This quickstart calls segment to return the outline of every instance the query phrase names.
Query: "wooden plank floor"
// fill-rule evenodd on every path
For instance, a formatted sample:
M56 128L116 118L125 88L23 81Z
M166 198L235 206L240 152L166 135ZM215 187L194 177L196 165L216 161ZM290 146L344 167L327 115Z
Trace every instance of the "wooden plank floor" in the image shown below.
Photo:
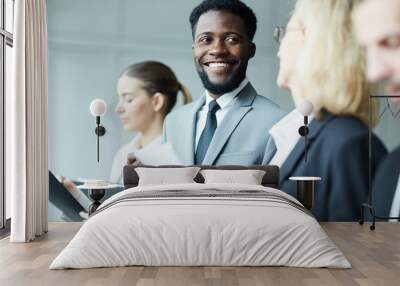
M280 267L132 267L77 270L48 270L49 264L66 245L80 227L81 223L50 223L48 234L30 244L10 244L8 238L0 240L0 286L33 285L66 285L70 286L79 285L130 285L143 286L164 285L169 286L192 285L206 286L219 285L234 286L291 285L360 285L364 286L377 285L387 286L394 285L400 285L400 223L379 223L375 232L369 230L368 225L360 226L356 223L324 223L323 227L344 253L352 264L353 268L348 270L328 269L311 269Z

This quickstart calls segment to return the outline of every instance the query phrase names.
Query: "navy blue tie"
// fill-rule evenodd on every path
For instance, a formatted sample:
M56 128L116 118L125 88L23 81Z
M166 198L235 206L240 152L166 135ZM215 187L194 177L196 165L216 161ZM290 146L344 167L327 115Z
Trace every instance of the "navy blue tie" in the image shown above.
M217 127L216 113L220 108L219 104L214 100L209 103L209 107L207 115L206 124L204 129L201 135L198 143L196 152L195 157L195 164L197 165L201 165L207 152L210 143Z

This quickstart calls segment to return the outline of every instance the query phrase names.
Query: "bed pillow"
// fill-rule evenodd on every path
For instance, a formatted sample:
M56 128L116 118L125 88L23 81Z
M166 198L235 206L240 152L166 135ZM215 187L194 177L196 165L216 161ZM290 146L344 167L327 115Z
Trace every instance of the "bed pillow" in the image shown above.
M208 169L206 170L201 170L200 173L204 178L206 184L211 183L230 183L239 184L258 185L262 185L262 180L266 172L262 170L251 170L253 169L245 170L226 170Z
M194 179L201 168L197 167L193 167L171 168L154 168L138 167L134 170L137 172L139 179L138 186L154 185L177 184L191 183L195 183Z

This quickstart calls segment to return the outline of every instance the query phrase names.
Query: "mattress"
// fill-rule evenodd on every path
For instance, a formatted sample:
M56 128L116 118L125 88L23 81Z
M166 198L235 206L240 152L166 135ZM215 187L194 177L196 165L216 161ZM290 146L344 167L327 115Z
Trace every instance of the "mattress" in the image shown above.
M309 267L350 268L350 264L343 254L330 239L312 215L294 198L276 189L261 186L232 184L186 184L147 186L140 186L125 190L106 200L92 216L85 222L72 240L50 265L50 269L114 267L140 265L149 266L276 266Z

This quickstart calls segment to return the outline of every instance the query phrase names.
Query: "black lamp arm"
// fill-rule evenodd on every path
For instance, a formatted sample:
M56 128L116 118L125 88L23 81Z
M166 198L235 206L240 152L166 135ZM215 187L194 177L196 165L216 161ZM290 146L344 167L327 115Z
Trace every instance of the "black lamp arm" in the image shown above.
M96 116L96 123L97 127L95 129L95 133L97 136L97 160L99 163L99 137L104 135L106 133L106 129L102 126L100 124L100 116Z
M298 131L301 136L304 137L304 143L305 159L306 164L307 162L308 144L308 140L307 136L309 132L308 125L308 116L304 116L304 125L300 127Z

